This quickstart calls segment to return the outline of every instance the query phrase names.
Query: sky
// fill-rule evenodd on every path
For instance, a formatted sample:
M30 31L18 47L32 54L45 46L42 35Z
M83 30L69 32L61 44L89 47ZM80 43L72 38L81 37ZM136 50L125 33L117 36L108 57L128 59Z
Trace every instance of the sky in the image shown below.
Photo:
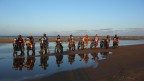
M58 34L63 35L71 35L69 34L78 35L96 35L94 34L103 35L114 35L114 34L130 36L144 36L144 0L0 0L0 36L5 35L16 35L20 34L25 35L43 35L44 32L48 35L54 36Z

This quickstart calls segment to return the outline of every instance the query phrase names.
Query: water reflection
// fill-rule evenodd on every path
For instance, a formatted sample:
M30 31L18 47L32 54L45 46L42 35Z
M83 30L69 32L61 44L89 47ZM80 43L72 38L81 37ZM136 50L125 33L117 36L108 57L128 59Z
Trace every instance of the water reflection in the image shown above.
M84 59L85 63L88 63L89 57L87 53L85 54L84 55Z
M80 58L79 62L80 61L84 60L84 53L79 53L81 54L78 54Z
M14 57L23 56L26 54L24 53L20 53L17 51L18 52L13 52L13 55Z
M35 58L32 54L31 56L27 56L27 60L26 61L25 66L27 69L28 70L33 70L36 58L35 60Z
M17 81L28 77L43 76L48 75L48 76L55 73L63 71L66 71L78 69L90 67L97 68L99 66L99 62L100 60L104 60L108 58L109 58L110 54L105 53L101 52L97 53L76 53L74 59L74 61L70 64L68 57L68 53L67 55L59 55L57 56L61 57L61 58L59 62L55 62L58 61L56 58L57 55L54 55L47 57L48 58L45 64L46 70L42 69L41 70L42 66L38 66L44 61L41 62L41 57L35 57L35 60L29 62L32 62L27 64L29 65L26 65L27 59L31 59L28 57L25 57L21 56L21 52L19 51L17 52L17 56L16 54L14 58L13 55L13 51L11 43L9 44L3 44L0 48L0 55L1 53L0 62L0 67L1 65L0 71L4 71L2 72L0 72L0 81ZM120 40L120 46L129 45L139 44L143 44L144 42L144 40ZM55 44L54 42L50 42L50 53L53 53L54 51L53 47L54 49ZM37 42L35 52L36 50L36 55L39 55L39 42L38 44ZM64 42L63 44L64 48L64 51L66 51L67 43ZM87 63L85 63L86 57L88 57L89 58ZM26 68L32 68L31 71L30 71ZM31 57L32 53L30 51L30 57ZM25 49L25 53L28 53L26 51ZM46 65L46 64L48 64L47 68ZM112 44L109 45L112 46ZM27 56L26 54L24 55ZM42 58L44 58L43 56ZM30 66L31 65L33 66Z
M56 56L55 54L56 60L57 67L60 67L60 63L61 65L63 63L62 59L63 61L63 55L57 54Z
M103 59L104 57L105 59L108 57L108 53L106 52L100 52L100 53ZM109 54L110 54L110 53L109 52Z
M13 58L13 68L16 70L20 70L20 72L23 68L24 66L25 57L22 56L24 55L19 55Z
M46 70L48 66L48 63L47 62L49 58L49 56L40 56L40 65L38 65L42 67L42 69Z
M74 64L73 63L75 60L75 54L71 55L68 55L68 60L70 64Z
M99 60L98 53L91 53L92 57L92 60L97 61Z
M111 53L112 52L100 52L90 53L84 52L86 53L72 54L67 54L65 55L59 54L47 56L46 55L42 55L38 57L32 56L34 55L30 55L26 57L25 57L22 55L21 54L13 57L13 62L12 64L13 70L11 70L8 72L7 72L8 76L12 76L12 75L17 79L25 77L30 77L43 74L44 75L50 75L61 71L65 71L77 69L89 67L97 68L100 60L103 60L108 58ZM13 75L13 73L17 73L15 74L19 75L19 78L16 78L18 76ZM8 68L4 68L2 70L6 72ZM11 60L7 59L5 60L9 60L9 61L5 61L10 63L8 64L11 64L10 61ZM9 70L11 68L10 66ZM4 65L4 62L3 63ZM22 72L19 72L20 71ZM4 78L4 75L3 76Z
M58 54L50 56L42 55L40 57L36 57L33 55L29 55L26 57L26 61L25 58L22 54L21 56L21 54L13 57L13 68L16 70L22 70L24 67L28 69L26 70L33 70L34 66L35 66L35 62L36 58L40 58L39 65L43 70L47 70L48 66L49 66L48 62L49 58L53 57L54 56L55 56L57 67L60 67L63 62L65 66L66 62L66 60L63 60L64 56L67 56L68 58L68 62L71 66L75 61L75 60L77 61L81 61L82 63L82 61L86 64L90 61L88 60L92 60L96 62L99 60L102 60L108 58L109 54L111 54L111 52L96 52L94 53L86 53L74 54L70 54L66 55ZM76 58L78 58L79 56L79 60L76 60ZM38 64L37 62L36 64Z

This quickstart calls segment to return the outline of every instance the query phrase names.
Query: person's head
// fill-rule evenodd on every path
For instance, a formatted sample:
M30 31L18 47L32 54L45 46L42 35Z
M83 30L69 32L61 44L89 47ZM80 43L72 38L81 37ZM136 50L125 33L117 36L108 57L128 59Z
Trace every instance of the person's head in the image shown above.
M21 38L22 37L19 33L18 37Z
M95 35L98 36L98 34Z
M87 37L88 37L87 33L86 36Z
M60 38L60 35L58 35L57 38Z
M46 34L44 32L43 36L46 37Z
M117 37L117 34L115 34L115 37Z
M74 36L72 35L71 33L70 37Z
M29 37L32 37L32 35L29 35Z

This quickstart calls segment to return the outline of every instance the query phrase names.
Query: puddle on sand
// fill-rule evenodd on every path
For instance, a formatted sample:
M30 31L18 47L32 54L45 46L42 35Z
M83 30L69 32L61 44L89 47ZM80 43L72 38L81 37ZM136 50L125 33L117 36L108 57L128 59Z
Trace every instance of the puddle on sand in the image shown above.
M99 52L97 53L87 53L79 54L67 55L69 54L63 55L58 55L60 54L50 56L46 56L34 57L32 56L26 57L19 55L15 57L12 58L14 59L4 59L1 62L0 66L3 66L0 69L2 71L6 73L0 73L0 80L19 80L31 78L43 76L47 76L55 73L63 71L67 71L77 69L91 67L96 68L98 66L98 62L99 60L103 60L107 58L113 52Z

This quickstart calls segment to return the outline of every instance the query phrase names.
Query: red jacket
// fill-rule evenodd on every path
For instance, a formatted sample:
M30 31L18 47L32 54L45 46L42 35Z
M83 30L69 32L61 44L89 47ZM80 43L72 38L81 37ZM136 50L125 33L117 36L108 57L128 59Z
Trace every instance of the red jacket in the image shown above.
M23 43L23 38L18 38L18 42Z

